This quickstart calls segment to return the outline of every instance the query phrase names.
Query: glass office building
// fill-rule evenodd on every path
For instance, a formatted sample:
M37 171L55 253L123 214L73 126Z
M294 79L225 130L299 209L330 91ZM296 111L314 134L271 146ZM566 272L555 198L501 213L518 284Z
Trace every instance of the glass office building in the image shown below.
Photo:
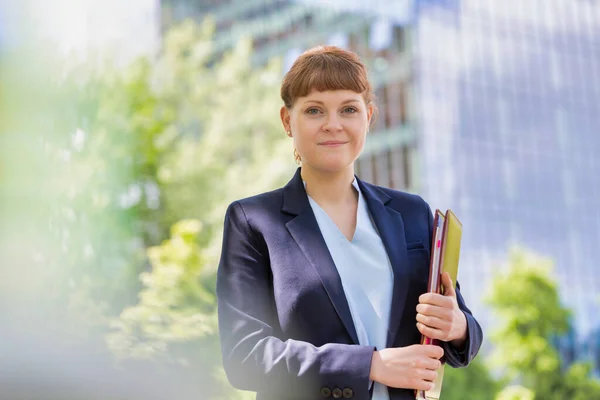
M419 129L419 153L421 158L420 191L434 207L454 209L464 223L463 250L461 254L461 284L475 311L487 326L490 322L479 300L495 266L503 263L511 246L518 245L554 260L562 301L574 311L574 332L560 344L566 358L590 359L600 369L600 269L594 255L600 244L600 161L600 4L596 2L556 0L550 1L473 1L422 2L415 27L415 63Z

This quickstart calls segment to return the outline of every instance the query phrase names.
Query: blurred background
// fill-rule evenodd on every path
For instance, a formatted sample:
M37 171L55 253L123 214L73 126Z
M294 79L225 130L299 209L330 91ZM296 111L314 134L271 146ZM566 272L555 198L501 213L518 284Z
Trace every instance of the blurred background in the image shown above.
M467 369L446 370L443 400L486 399L600 399L600 267L594 253L600 246L600 108L600 2L595 0L322 0L58 0L53 2L29 1L0 3L0 399L251 399L254 395L230 388L221 369L216 320L215 274L220 252L224 211L231 201L285 185L295 171L292 145L279 122L279 89L283 75L302 51L319 44L334 44L357 52L368 66L381 112L356 167L357 176L374 183L422 195L434 209L453 209L464 225L459 279L464 297L484 328L485 343L476 361Z

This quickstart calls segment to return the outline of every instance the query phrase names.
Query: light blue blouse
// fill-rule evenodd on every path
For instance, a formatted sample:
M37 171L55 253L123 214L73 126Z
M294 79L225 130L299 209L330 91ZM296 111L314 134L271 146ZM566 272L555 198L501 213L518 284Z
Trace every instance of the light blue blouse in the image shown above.
M355 178L352 184L359 194L358 203L356 229L352 241L348 240L329 216L310 196L308 198L322 234L340 276L345 295L347 299L357 333L360 345L375 346L378 350L386 347L386 342L393 287L393 273L387 253L383 243L372 220L366 203ZM389 400L387 387L376 382L372 400Z

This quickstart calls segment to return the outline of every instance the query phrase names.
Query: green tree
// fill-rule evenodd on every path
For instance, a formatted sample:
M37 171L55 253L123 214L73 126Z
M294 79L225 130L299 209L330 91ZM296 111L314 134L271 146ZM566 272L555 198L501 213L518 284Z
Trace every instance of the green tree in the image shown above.
M283 184L295 170L290 144L278 121L278 111L281 102L278 96L281 74L281 63L276 60L263 67L253 67L250 61L252 49L250 40L242 40L232 51L221 56L212 53L214 25L208 19L202 26L188 20L166 34L163 48L154 62L146 64L145 81L135 90L152 94L153 103L147 103L140 118L135 113L130 117L134 120L157 114L166 115L162 127L152 134L154 150L152 180L160 192L158 235L171 226L171 239L148 251L152 270L141 274L143 285L137 303L126 308L113 323L114 332L106 336L109 347L120 360L146 360L163 367L175 364L187 366L191 370L203 371L204 381L197 385L211 388L206 398L229 398L233 396L220 368L220 357L216 324L214 285L217 260L220 252L222 222L227 205L233 200L272 189Z
M215 296L200 282L204 264L201 250L197 241L202 226L198 220L182 220L172 226L170 238L158 246L149 247L148 254L152 267L150 272L145 272L140 276L144 287L139 294L139 302L135 305L124 309L118 319L113 321L114 332L107 336L107 344L125 365L141 361L154 363L164 372L172 372L175 367L183 367L195 371L195 385L203 390L202 396L209 398L233 392L223 379L218 379L219 353L214 349L218 348Z
M511 385L505 387L498 395L495 400L535 400L535 393L531 390L521 386L517 385Z
M160 165L157 176L163 198L163 226L167 227L183 218L200 218L205 228L199 238L201 246L207 246L207 262L214 270L220 249L221 232L224 213L228 204L233 200L272 189L285 183L292 176L294 168L291 143L283 131L278 115L281 104L279 91L282 75L281 62L276 58L260 69L251 65L252 46L250 39L241 40L232 51L220 56L212 53L214 27L209 19L202 26L187 21L173 29L165 36L165 47L159 58L152 78L156 90L175 112L175 123L166 130L164 141L174 140L174 148Z
M556 284L552 277L552 261L523 251L515 250L510 253L509 267L494 278L491 290L487 299L501 321L491 337L495 345L491 358L492 366L504 372L508 380L519 382L522 387L531 390L535 395L535 399L546 400L582 399L600 398L600 382L592 378L590 374L591 366L586 363L578 362L566 366L552 343L553 338L565 334L569 326L570 312L561 304Z
M43 154L27 173L38 182L45 201L38 218L32 218L44 239L45 248L38 249L45 268L53 277L43 283L48 294L52 292L62 313L80 308L84 316L90 302L72 304L73 299L83 299L85 291L99 307L95 321L101 321L100 314L119 312L123 305L136 301L135 293L139 287L137 276L148 267L145 250L168 236L171 225L182 219L197 217L205 226L198 239L200 245L206 248L206 264L214 271L223 214L229 201L280 186L294 171L290 145L278 121L281 62L275 59L260 69L251 65L252 46L250 38L240 41L234 50L218 55L212 50L216 36L214 23L208 18L201 24L187 20L166 33L161 50L155 57L138 59L126 68L117 70L106 63L60 66L44 75L50 106L31 111L38 118L23 118L36 141L22 141L24 148L28 144Z
M442 400L494 400L501 384L494 379L489 370L481 355L479 355L467 367L456 369L445 366L444 373L444 377L441 396Z
M24 87L14 91L23 107L16 113L2 106L0 127L13 131L0 139L4 169L19 172L2 182L2 194L10 194L9 224L3 225L3 237L11 238L3 257L18 275L1 293L16 310L14 300L26 294L29 299L20 310L33 310L42 317L36 327L42 335L48 321L85 339L100 338L121 361L140 360L158 367L175 364L210 371L206 379L214 398L232 398L219 367L218 339L215 322L214 275L219 254L224 212L230 201L281 186L295 171L291 144L278 121L281 62L276 59L261 67L251 65L252 38L243 39L230 51L219 55L212 48L218 34L209 17L202 24L186 21L165 33L163 44L156 57L139 59L124 68L116 69L105 63L78 65L56 64L56 69L21 60L13 71ZM23 193L24 183L33 182L27 193ZM8 148L23 150L20 155Z
M200 277L204 261L196 239L202 227L198 220L182 220L172 227L171 237L158 246L150 247L147 252L152 266L151 271L142 273L140 277L144 287L139 293L139 301L136 305L126 308L113 325L117 331L108 336L109 347L119 356L175 363L190 364L189 354L177 354L171 349L176 344L205 337L216 332L213 315L215 310L215 297L201 283Z

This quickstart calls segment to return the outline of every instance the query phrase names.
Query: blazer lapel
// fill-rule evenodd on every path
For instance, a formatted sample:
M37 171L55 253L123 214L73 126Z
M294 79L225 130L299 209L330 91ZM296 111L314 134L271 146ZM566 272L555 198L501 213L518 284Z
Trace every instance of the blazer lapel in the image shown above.
M285 224L287 229L319 276L324 287L336 311L354 343L359 344L358 338L339 274L319 228L318 224L311 207L300 174L301 169L299 167L294 177L283 189L283 204L282 211L297 216Z
M391 199L389 196L375 186L363 182L357 178L358 183L362 193L365 198L372 217L381 238L387 251L393 271L393 290L392 299L388 329L387 346L391 345L396 336L405 304L408 288L409 274L408 259L404 226L401 214L390 207L385 206Z

